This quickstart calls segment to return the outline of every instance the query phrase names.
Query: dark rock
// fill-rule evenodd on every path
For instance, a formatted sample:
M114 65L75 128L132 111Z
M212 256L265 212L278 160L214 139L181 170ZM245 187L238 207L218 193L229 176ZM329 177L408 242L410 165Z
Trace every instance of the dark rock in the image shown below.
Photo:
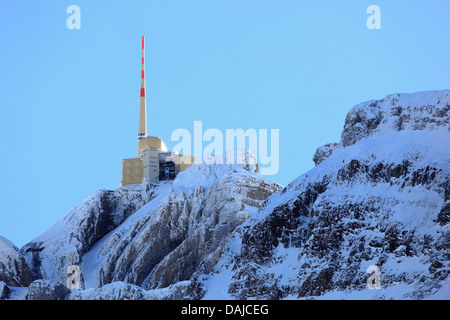
M65 300L66 296L71 292L67 287L60 283L54 283L48 280L37 280L32 282L28 289L28 292L25 299L28 300Z
M10 288L7 286L5 282L1 281L0 282L0 301L2 300L6 300L8 299L11 292Z
M370 132L376 129L380 123L382 118L380 107L375 103L371 103L370 105L352 109L347 115L345 120L344 129L341 135L341 142L344 147L346 147L354 144L358 141L369 136Z
M2 281L7 285L14 287L20 287L27 286L33 281L32 275L26 262L24 258L18 248L11 242L5 238L0 237L0 281Z
M259 263L263 263L272 257L273 249L277 247L280 242L286 247L289 245L296 247L301 246L307 234L307 230L299 231L299 226L304 224L309 215L309 211L301 199L298 198L287 204L277 207L269 217L244 234L242 242L243 243L241 257L251 257Z
M313 162L314 160L315 165L317 165L321 163L326 159L331 156L331 155L336 149L338 145L337 143L328 143L323 146L319 147L316 151L313 157Z
M31 254L32 256L30 268L32 274L32 278L36 280L37 279L42 279L43 277L41 271L41 265L40 252L45 248L41 245L44 243L40 242L31 242L26 245L25 251L25 254Z
M333 285L331 280L333 276L334 272L334 268L330 267L321 269L319 272L310 275L302 284L300 288L298 293L298 297L313 296L320 296L324 292L332 288Z

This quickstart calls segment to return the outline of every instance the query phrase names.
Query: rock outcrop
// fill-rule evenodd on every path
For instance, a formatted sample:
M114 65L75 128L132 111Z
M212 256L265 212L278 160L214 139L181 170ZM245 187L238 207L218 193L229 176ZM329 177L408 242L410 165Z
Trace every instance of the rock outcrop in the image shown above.
M18 248L11 242L4 237L0 237L0 282L3 282L5 286L24 287L28 286L32 281L32 276L28 266L20 252Z
M413 94L392 94L380 100L366 102L354 106L348 113L345 120L344 127L339 143L330 143L318 148L316 153L313 158L316 165L320 164L324 160L330 156L336 149L350 146L362 139L373 136L380 135L393 131L412 130L433 130L437 128L450 128L449 118L450 106L448 102L449 90L443 91L436 91L420 92Z
M70 291L64 284L60 283L55 283L49 280L44 280L40 279L42 280L37 280L32 282L28 289L28 291L25 297L26 300L65 300Z
M313 162L314 160L315 165L317 165L324 161L326 159L331 156L331 155L336 149L338 145L337 143L328 143L323 146L319 147L316 151L313 157Z

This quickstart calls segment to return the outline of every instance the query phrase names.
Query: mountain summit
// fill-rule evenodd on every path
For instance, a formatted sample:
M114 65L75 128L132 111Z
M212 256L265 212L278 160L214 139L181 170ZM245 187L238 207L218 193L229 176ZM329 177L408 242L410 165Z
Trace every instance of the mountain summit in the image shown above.
M416 299L437 298L450 299L450 157L450 90L406 94L392 94L381 100L370 101L353 107L347 115L340 141L318 148L313 158L316 166L283 188L258 174L256 162L248 151L240 151L237 155L245 159L242 165L194 165L179 174L174 181L123 186L113 191L102 190L84 200L47 231L20 249L4 238L0 238L0 299L318 299ZM71 274L68 270L72 265L80 271L80 288L69 290L66 285Z

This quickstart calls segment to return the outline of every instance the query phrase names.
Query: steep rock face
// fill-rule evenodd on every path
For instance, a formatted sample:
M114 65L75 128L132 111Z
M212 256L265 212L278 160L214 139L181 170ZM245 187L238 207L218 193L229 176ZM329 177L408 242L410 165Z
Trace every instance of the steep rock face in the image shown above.
M120 188L114 191L102 190L82 201L53 226L40 236L24 246L21 250L33 274L33 279L46 279L55 282L66 283L68 275L66 270L69 265L79 265L83 256L92 246L96 242L123 222L129 216L155 196L155 185L148 184L138 188Z
M236 237L239 247L232 259L220 261L218 265L229 265L224 269L216 269L217 274L231 273L228 293L233 297L243 299L249 298L274 299L289 297L297 298L317 296L345 298L409 298L418 299L445 293L450 298L448 277L450 265L449 192L450 177L449 90L405 95L392 95L382 100L359 105L352 109L347 117L342 140L333 152L313 169L295 180L280 192L268 198L253 222L249 222ZM381 290L367 290L367 282L371 274L366 271L371 266L377 266L381 273ZM208 288L211 279L203 284Z
M172 284L189 279L196 274L202 272L210 272L220 256L222 249L238 226L256 211L262 202L270 195L281 189L279 185L265 179L255 172L256 162L251 166L247 161L242 165L233 165L211 164L195 165L179 175L174 182L161 185L161 195L148 203L102 240L85 256L82 266L83 273L92 275L86 281L86 287L98 287L112 282L121 281L141 286L145 289L164 288Z
M0 236L0 283L3 282L6 289L6 285L18 287L28 286L32 281L32 276L27 264L26 263L18 248L11 242L5 238Z

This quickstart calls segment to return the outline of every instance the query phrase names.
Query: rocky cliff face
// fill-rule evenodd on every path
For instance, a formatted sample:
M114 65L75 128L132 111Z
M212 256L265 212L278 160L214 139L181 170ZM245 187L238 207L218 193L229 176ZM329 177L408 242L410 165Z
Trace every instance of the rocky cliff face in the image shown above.
M129 216L157 195L157 191L154 185L146 185L138 188L119 188L114 191L102 190L84 200L68 213L59 221L43 234L26 245L20 251L31 269L34 279L44 279L65 284L67 279L67 267L74 265L80 265L84 255L89 251L93 244L122 223Z
M32 276L28 266L23 257L20 253L19 249L12 243L8 240L0 236L0 285L3 281L3 286L1 286L0 291L0 299L1 301L2 291L5 290L4 284L8 285L20 287L21 286L28 286L32 281ZM7 294L3 294L4 296Z
M450 298L450 284L448 276L450 268L449 192L450 188L450 139L449 130L450 90L403 95L391 95L382 100L365 103L354 107L347 116L341 141L318 149L315 155L317 166L268 199L254 219L235 240L229 258L224 258L217 266L219 274L229 273L228 295L242 299L249 298L272 299L322 296L326 298L423 298L433 296ZM369 290L367 284L372 275L370 265L378 269L381 282L380 290ZM214 281L214 275L205 280L205 286Z
M97 275L88 279L88 287L96 287L116 281L121 281L141 286L145 289L163 288L180 281L189 280L195 272L210 272L220 256L223 246L227 243L237 227L256 211L260 205L268 196L282 188L278 185L266 180L256 173L240 165L199 165L180 174L174 182L160 185L161 195L148 203L96 245L85 257L82 267L86 272Z

